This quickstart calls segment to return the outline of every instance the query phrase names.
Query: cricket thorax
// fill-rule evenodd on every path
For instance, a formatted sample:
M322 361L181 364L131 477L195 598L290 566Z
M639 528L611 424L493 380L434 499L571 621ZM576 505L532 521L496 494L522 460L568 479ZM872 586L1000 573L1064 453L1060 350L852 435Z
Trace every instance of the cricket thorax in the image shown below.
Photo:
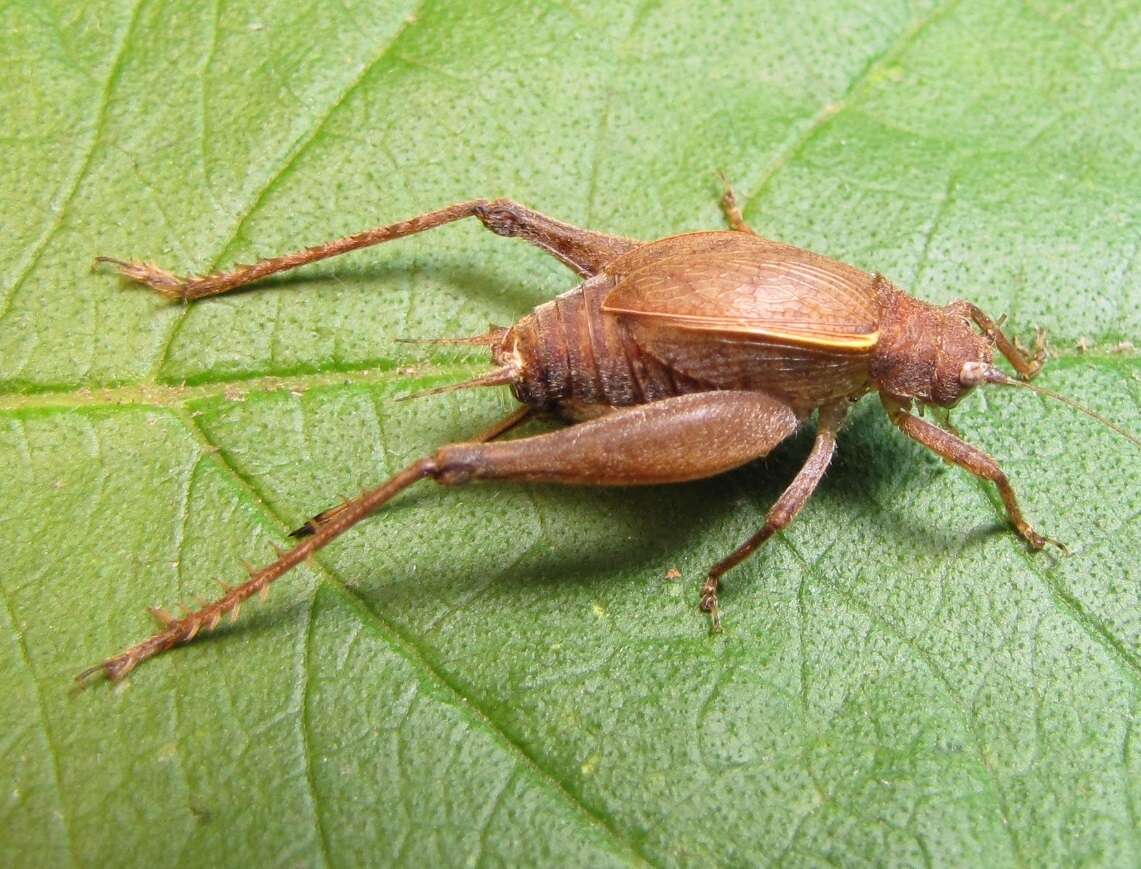
M994 350L988 340L974 331L969 321L955 304L944 307L934 306L893 289L882 298L883 312L880 337L871 365L871 375L874 386L883 393L899 399L912 399L945 407L953 407L969 389L961 380L964 363L971 362L990 364Z

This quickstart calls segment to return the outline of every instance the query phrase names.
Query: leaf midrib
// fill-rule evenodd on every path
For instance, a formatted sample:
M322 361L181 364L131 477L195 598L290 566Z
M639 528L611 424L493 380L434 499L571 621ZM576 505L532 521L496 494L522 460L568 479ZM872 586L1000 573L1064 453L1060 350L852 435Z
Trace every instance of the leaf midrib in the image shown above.
M211 263L209 271L219 268L230 248L240 236L245 226L280 180L287 174L318 137L328 122L384 59L411 25L416 22L426 0L419 0L404 17L402 23L389 39L383 42L373 56L363 65L361 70L331 102L325 110L314 122L307 132L300 136L287 151L279 166L269 174L253 195L245 208L238 214L233 226L225 241L220 245L218 254ZM150 374L150 380L158 382L180 331L187 318L189 306L185 306L169 326L167 334L157 353Z
M413 390L448 382L458 382L486 369L486 363L474 358L471 362L454 361L411 361L406 365L396 365L391 360L382 365L333 367L302 374L259 373L191 384L167 384L142 381L116 385L36 385L26 389L0 384L0 412L61 408L100 408L130 406L179 407L199 400L222 397L238 400L260 393L287 391L300 394L312 389L342 386L384 386L401 385ZM1124 379L1136 378L1141 355L1134 350L1107 346L1087 349L1069 348L1061 352L1053 351L1042 377L1047 381L1052 371L1065 371L1084 364L1116 373Z
M363 626L372 631L388 646L426 679L453 698L457 707L467 710L518 763L531 770L537 780L580 815L583 822L604 834L616 854L635 864L654 865L648 856L603 813L589 805L498 721L434 664L413 636L379 612L356 593L316 554L307 561L324 586L332 590L357 613ZM224 450L212 441L205 430L188 413L175 411L174 416L202 447L204 453L277 529L282 543L288 540L285 534L289 524L260 489L228 460ZM312 614L310 610L307 632L311 630Z

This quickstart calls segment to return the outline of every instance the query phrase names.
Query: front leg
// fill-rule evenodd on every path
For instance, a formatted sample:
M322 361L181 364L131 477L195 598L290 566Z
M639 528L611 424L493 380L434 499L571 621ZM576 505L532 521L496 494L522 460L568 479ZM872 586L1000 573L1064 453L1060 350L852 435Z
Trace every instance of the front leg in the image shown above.
M1034 347L1032 352L1024 349L1018 341L1009 339L1001 329L1001 319L997 322L987 315L982 309L970 302L962 301L953 303L971 318L1015 369L1020 379L1028 381L1034 378L1041 370L1047 357L1046 334L1040 327L1036 332Z
M1068 551L1064 545L1037 533L1025 519L1018 504L1014 491L1006 476L993 458L981 450L949 432L939 428L909 413L905 406L881 393L881 401L892 422L909 437L928 448L947 461L956 464L976 476L994 483L998 489L1010 521L1015 529L1034 549L1039 550L1049 543L1056 546L1064 552Z

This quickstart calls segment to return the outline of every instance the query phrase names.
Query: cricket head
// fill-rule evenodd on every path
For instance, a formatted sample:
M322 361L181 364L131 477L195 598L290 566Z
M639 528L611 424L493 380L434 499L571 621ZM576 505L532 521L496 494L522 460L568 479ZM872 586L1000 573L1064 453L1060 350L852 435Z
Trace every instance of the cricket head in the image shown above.
M897 291L885 310L870 372L873 383L878 390L895 398L951 408L981 382L972 374L980 367L990 367L995 345L986 336L978 333L956 303L943 307L934 306ZM964 378L964 371L972 373Z
M1003 334L1000 325L971 303L960 300L939 308L894 290L886 300L880 338L871 367L872 383L881 391L897 399L917 401L951 408L976 387L984 385L1011 386L1029 390L1066 405L1094 419L1140 448L1141 440L1135 435L1071 398L1026 382L1040 370L1044 356L1044 333L1039 331L1036 353L1029 355ZM1012 364L1021 379L1012 378L992 364L996 350Z

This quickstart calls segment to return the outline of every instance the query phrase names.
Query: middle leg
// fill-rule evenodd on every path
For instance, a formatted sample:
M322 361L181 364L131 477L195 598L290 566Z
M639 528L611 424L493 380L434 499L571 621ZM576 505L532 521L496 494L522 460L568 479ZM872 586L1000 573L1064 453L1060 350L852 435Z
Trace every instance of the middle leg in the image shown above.
M757 235L755 231L745 222L741 211L735 193L727 177L721 173L717 173L723 185L723 192L720 203L731 230Z
M770 509L760 530L728 556L712 567L702 588L700 604L701 609L710 614L712 630L717 631L721 627L718 603L718 593L721 577L729 570L744 560L776 533L789 525L809 499L826 471L835 449L836 435L847 414L847 401L821 408L815 441L809 456L793 481Z

